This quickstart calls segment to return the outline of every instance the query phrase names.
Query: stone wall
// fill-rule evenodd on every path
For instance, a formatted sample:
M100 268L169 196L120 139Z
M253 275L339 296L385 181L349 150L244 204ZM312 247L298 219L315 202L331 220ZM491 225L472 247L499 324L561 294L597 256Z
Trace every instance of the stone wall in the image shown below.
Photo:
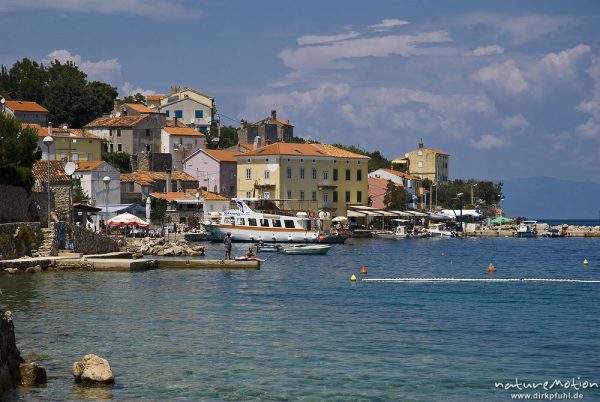
M23 361L20 356L20 353L16 345L12 315L10 311L6 311L0 310L0 400L4 392L13 388L20 383L20 375L19 364Z
M39 219L43 226L47 226L47 202L48 198L47 193L34 191L28 194L24 188L14 186L0 185L0 222L20 222L33 221L34 216L30 216L29 207L31 200L36 201L39 206ZM54 209L54 187L51 193L51 208Z
M53 185L51 189L54 196L55 211L59 220L61 221L70 222L71 220L71 187L68 185L62 186L58 186Z
M24 226L29 227L35 233L42 228L39 222L17 222L15 223L10 223L0 224L0 235L2 239L0 242L0 259L6 259L19 258L25 255L30 250L40 245L34 242L30 244L26 244L24 249L18 252L15 243L15 235L18 228Z
M132 171L154 171L163 172L172 169L172 155L169 153L156 153L142 152L131 156Z
M103 234L89 231L84 228L79 226L75 226L73 231L74 239L74 251L78 253L87 254L100 254L119 251L119 247L116 241L108 237Z

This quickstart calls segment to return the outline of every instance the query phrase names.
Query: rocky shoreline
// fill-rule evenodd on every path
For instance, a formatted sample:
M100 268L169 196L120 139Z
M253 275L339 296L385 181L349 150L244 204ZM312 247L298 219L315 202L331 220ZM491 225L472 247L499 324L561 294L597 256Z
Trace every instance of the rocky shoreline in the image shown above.
M163 238L158 239L146 238L141 239L137 239L132 242L128 242L127 249L133 253L133 258L141 258L146 255L159 256L186 256L191 257L204 256L204 247L199 245L191 246L188 244L187 240L181 239L174 241L168 241Z

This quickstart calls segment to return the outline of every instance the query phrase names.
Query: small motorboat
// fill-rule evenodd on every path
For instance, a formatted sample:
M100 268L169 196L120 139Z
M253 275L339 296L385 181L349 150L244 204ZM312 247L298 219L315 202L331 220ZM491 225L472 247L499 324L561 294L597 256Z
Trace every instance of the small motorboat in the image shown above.
M520 238L529 238L536 237L537 235L537 221L523 221L518 227L514 236Z
M449 238L456 237L456 232L447 229L445 225L446 224L433 224L425 231L431 236L429 237L438 238Z
M321 244L301 244L297 245L289 245L281 246L280 253L284 254L293 255L324 255L330 250L332 246Z
M560 237L564 237L564 233L559 229L555 228L550 228L542 233L543 236L546 237L555 238Z
M394 231L374 231L373 234L376 238L377 237L392 239L403 239L411 237L411 234L407 232L406 227L407 226L400 225L399 224Z
M257 252L279 252L281 248L281 245L277 244L260 242L256 244L256 248Z

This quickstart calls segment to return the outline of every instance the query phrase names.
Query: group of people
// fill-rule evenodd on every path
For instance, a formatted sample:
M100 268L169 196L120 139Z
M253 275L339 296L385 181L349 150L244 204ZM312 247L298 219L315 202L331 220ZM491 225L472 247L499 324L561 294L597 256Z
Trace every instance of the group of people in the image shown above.
M224 240L225 252L224 260L231 260L231 250L233 241L230 232L228 232ZM258 258L254 252L252 247L249 247L247 251L244 256L240 257L235 257L235 260L264 261Z

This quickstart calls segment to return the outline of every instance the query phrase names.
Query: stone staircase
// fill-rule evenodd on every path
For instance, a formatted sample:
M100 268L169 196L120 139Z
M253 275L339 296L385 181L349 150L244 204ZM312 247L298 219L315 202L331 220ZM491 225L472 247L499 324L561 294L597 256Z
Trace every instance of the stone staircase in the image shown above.
M40 257L57 256L57 241L54 235L54 228L42 228L41 230L44 236L44 239L41 245L38 247L37 254Z

